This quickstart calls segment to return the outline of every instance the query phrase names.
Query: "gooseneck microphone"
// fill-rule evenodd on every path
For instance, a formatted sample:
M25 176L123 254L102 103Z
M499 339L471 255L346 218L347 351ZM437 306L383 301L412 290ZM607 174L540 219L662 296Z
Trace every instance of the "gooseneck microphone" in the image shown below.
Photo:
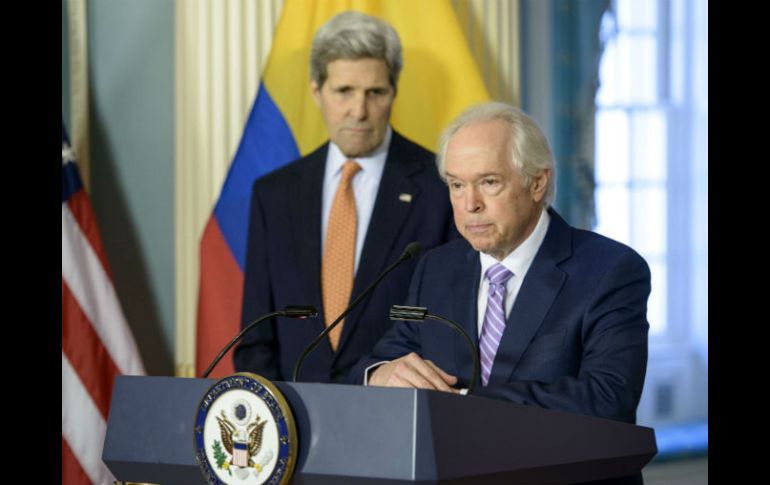
M475 384L479 377L480 362L477 348L465 330L456 323L441 316L429 313L426 307L416 307L395 305L391 307L389 316L391 320L418 321L422 321L429 319L440 321L462 335L471 351L473 362L473 367L472 378L468 387L468 395L474 391Z
M315 317L319 314L314 306L286 306L283 311L278 311L267 314L260 317L243 328L221 352L215 358L203 374L201 378L206 378L223 357L246 333L257 325L266 320L273 317L280 316L291 318L298 318L302 319L310 317Z
M304 349L295 366L293 373L293 382L296 382L302 365L305 359L320 343L339 322L373 290L385 276L403 262L419 254L422 249L422 243L415 241L408 244L399 258L389 266L346 308L344 312L340 315Z

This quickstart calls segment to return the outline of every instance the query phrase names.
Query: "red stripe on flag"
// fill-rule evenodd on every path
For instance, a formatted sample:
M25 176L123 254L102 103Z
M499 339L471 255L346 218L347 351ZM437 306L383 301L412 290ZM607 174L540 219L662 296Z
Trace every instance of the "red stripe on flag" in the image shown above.
M120 374L119 370L88 318L83 312L78 302L67 285L62 279L62 349L105 420L107 420L112 390L116 376Z
M110 280L113 280L110 268L95 219L94 213L87 194L82 188L72 196L67 202L74 217L94 252L97 256Z
M80 465L79 462L62 435L62 443L61 447L62 455L61 459L62 463L62 485L91 485L90 480Z
M224 238L216 218L212 215L207 224L201 241L200 260L200 284L198 308L196 363L196 375L200 376L219 352L240 330L240 324L243 284L243 275ZM211 373L209 377L221 377L234 373L234 366L231 350Z

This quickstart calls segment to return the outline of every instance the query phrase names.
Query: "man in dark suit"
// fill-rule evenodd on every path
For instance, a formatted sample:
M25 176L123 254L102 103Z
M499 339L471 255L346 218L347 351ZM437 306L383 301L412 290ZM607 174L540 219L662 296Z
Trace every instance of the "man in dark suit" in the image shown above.
M301 321L278 318L251 331L234 351L235 370L255 372L273 380L291 380L294 366L302 351L389 264L398 259L408 243L419 240L426 249L445 243L455 234L446 188L437 174L434 154L398 134L388 125L402 65L401 43L392 27L378 19L356 12L346 12L331 19L316 32L311 53L311 92L323 115L330 140L316 151L256 181L253 187L245 274L242 325L246 325L258 317L289 305L311 304L320 310L319 318ZM303 381L340 382L357 360L371 350L391 324L387 317L389 306L404 302L416 259L399 266L343 320L342 324L306 359L299 378Z
M645 311L650 290L650 271L644 260L633 249L595 233L572 228L549 206L554 194L554 164L548 143L536 123L519 109L500 103L489 103L466 110L444 133L440 146L439 170L448 184L456 226L464 237L428 252L420 261L412 279L407 305L422 307L459 323L475 341L481 358L481 377L474 394L525 404L634 423L646 371L648 324ZM425 388L457 393L468 387L473 360L464 340L447 327L431 323L398 322L350 374L350 381L371 385Z

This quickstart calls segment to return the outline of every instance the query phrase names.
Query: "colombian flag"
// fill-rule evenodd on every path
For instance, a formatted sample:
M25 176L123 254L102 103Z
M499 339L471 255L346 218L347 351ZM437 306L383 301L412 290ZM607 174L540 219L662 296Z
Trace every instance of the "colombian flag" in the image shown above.
M449 0L398 1L394 0L286 0L256 99L218 201L207 224L201 241L196 364L197 375L201 375L214 357L240 330L243 279L251 187L256 179L310 152L326 141L328 137L320 112L310 93L309 57L313 36L318 28L333 16L345 10L356 10L385 20L395 28L402 42L404 65L391 118L392 127L430 150L436 150L439 132L469 105L489 100L489 96ZM234 372L233 358L226 358L212 372L211 377L221 377Z

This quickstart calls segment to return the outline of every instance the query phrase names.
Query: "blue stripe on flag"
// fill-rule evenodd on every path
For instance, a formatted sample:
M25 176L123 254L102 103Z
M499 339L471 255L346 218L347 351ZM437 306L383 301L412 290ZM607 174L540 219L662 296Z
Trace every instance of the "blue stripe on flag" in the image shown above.
M261 82L258 94L245 128L240 144L230 168L214 212L225 239L239 266L244 271L251 189L254 181L262 176L299 158L299 150L290 129L283 116Z
M69 200L72 196L82 188L82 183L75 163L68 163L62 166L62 204Z
M62 164L62 203L66 202L71 197L82 188L82 182L77 167L74 162ZM69 145L68 137L63 122L62 123L62 145Z

